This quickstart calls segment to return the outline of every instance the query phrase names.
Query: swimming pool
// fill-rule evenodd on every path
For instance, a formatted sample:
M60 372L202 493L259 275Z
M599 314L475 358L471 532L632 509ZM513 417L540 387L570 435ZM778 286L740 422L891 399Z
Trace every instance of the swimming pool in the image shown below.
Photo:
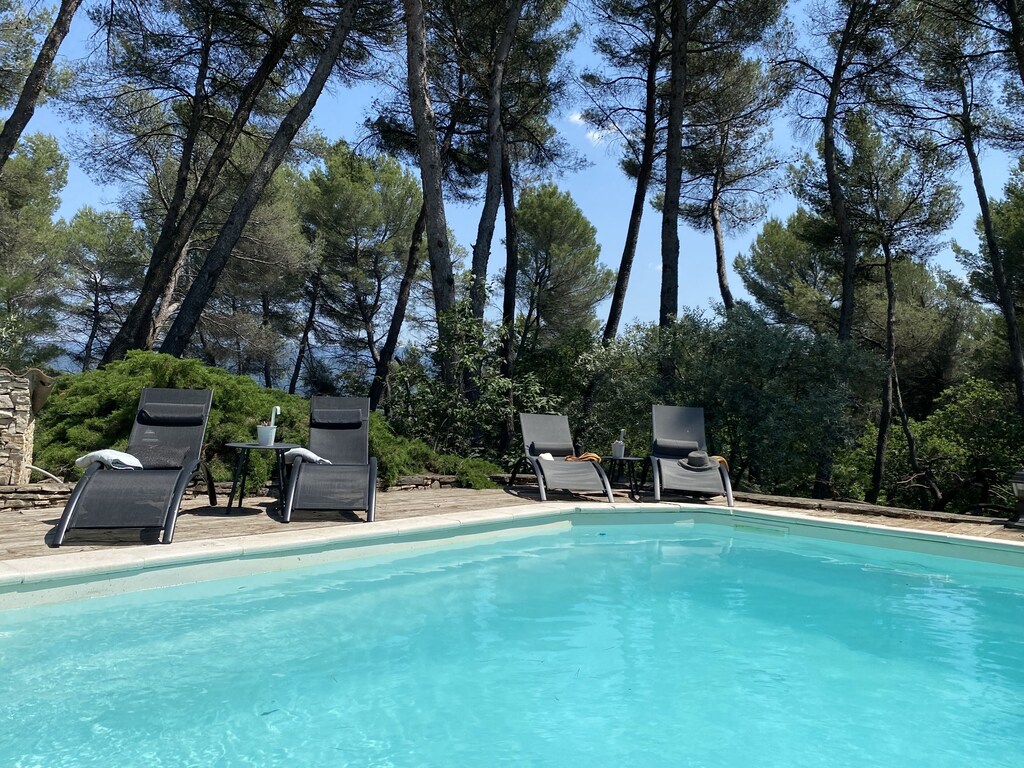
M1007 766L1024 764L1019 708L1024 696L1024 585L1020 568L798 536L794 527L706 524L631 524L583 516L508 540L481 541L455 548L438 543L414 552L0 613L0 764L17 766L206 765L383 766L839 766Z

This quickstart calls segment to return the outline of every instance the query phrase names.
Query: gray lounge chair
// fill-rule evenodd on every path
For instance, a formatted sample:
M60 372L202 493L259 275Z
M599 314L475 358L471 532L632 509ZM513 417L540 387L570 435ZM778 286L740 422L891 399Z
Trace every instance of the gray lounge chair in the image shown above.
M357 398L314 396L311 400L310 433L309 450L331 464L312 463L297 457L292 464L282 515L283 522L290 522L293 509L316 510L365 510L368 523L374 521L377 468L377 458L369 456L368 441L369 398Z
M576 456L567 419L564 415L519 413L527 460L536 476L541 500L546 501L546 489L601 492L607 495L609 502L613 501L610 484L601 466L595 462L585 461L575 462L565 461L566 457ZM552 460L537 458L544 453L552 454Z
M202 472L205 476L211 506L216 504L216 495L208 467L201 462L201 450L212 401L212 390L146 388L142 393L126 451L142 463L143 469L108 469L99 463L92 463L77 484L65 507L55 535L54 546L61 547L68 530L90 528L159 528L162 532L162 543L171 544L183 494L189 484Z
M697 460L706 450L703 409L698 407L685 407L654 405L652 409L653 435L650 460L652 465L655 501L661 501L662 490L675 490L694 495L708 496L725 495L729 506L734 506L730 479L726 468L712 458L702 467ZM696 452L691 462L689 457Z

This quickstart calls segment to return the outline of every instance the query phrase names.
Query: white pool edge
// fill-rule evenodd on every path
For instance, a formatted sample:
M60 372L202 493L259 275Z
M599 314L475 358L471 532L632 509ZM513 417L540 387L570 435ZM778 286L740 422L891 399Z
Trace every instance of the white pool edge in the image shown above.
M291 530L160 546L136 546L0 561L0 611L181 584L269 572L322 563L420 549L440 543L473 545L483 538L510 538L578 524L609 522L711 523L763 531L777 535L797 534L806 536L1024 568L1024 543L865 522L822 518L790 510L711 507L668 503L586 505L549 502L496 509L443 514L329 528Z

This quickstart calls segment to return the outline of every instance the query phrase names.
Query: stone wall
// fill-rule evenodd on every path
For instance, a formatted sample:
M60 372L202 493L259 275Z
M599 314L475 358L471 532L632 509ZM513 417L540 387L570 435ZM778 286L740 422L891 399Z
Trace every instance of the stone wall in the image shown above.
M31 485L19 486L0 486L0 511L33 508L55 508L59 510L65 505L70 495L71 486L67 484L49 483L36 483Z
M35 424L32 406L31 382L28 378L17 375L6 369L0 368L0 486L14 486L27 484L29 480Z

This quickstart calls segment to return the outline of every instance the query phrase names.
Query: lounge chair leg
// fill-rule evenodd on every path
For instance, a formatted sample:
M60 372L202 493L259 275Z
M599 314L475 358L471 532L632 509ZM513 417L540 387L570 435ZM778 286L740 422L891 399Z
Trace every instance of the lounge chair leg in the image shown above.
M509 481L509 487L513 487L517 478L518 473L529 463L525 456L520 456L515 463L512 468Z
M184 493L190 482L200 470L200 466L197 465L192 472L181 470L165 516L161 544L172 544L178 514Z
M727 500L727 504L730 508L735 506L733 494L731 486L731 481L727 470L720 463L719 468Z
M211 506L217 506L217 499L216 490L210 466L205 462L201 462L200 467L206 483L209 501Z
M287 491L283 500L282 506L281 517L283 523L289 523L293 506L300 473L303 462L302 457L296 457L293 461L291 470L289 474L289 481Z
M102 466L98 463L93 463L88 468L74 489L63 511L55 536L53 546L57 548L61 546L74 518L79 501L91 478Z
M651 458L652 472L652 478L654 490L654 502L660 502L661 498L661 485L660 470L658 462L659 460L653 457Z
M377 473L377 461L376 457L369 457L369 463L367 501L367 522L373 522L375 518L375 504Z

